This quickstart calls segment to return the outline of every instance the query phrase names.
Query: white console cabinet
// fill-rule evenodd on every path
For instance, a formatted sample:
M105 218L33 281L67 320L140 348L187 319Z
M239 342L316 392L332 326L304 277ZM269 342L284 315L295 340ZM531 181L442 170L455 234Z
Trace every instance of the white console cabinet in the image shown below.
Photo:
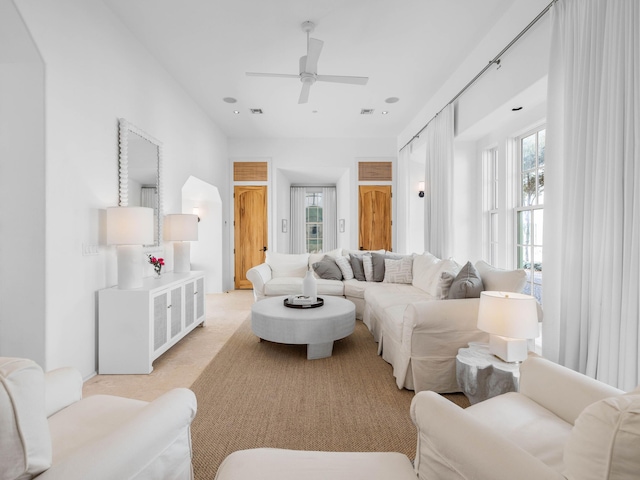
M204 323L205 315L204 272L193 271L186 273L167 273L156 279L152 277L143 279L143 286L135 289L120 289L113 287L99 291L99 352L98 374L148 374L153 370L152 362L197 326Z

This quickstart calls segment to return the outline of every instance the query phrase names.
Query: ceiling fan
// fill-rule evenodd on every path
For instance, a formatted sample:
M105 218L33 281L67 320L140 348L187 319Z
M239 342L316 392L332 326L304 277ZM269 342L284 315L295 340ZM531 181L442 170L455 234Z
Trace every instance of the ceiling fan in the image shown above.
M369 77L327 75L317 75L317 66L319 58L323 45L323 41L314 38L310 38L310 33L315 29L315 23L308 21L302 22L302 29L307 35L307 54L301 57L299 61L300 74L290 74L262 73L246 72L247 76L275 77L290 78L298 78L303 83L298 103L300 104L307 103L311 86L317 81L340 83L359 85L365 85Z

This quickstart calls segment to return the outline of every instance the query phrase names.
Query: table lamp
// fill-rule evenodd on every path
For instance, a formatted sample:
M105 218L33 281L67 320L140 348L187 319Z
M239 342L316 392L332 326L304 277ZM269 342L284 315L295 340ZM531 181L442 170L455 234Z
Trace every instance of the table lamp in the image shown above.
M198 240L198 216L193 214L169 214L164 217L164 239L168 241L174 241L174 267L173 271L176 273L186 273L190 271L190 241Z
M137 207L108 207L107 212L107 244L117 246L117 253L118 289L130 289L142 287L143 256L142 245L153 244L154 212L153 208Z
M536 301L534 297L520 293L489 291L481 291L477 325L480 330L490 333L490 339L489 348L491 353L507 362L520 362L525 360L528 354L527 339L532 339L538 337L538 321Z

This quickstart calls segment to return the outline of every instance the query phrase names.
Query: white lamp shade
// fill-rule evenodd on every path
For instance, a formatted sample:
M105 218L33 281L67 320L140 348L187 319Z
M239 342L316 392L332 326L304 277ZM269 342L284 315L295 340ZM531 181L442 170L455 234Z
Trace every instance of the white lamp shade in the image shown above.
M198 219L197 215L189 214L169 214L164 217L164 239L168 241L194 241L198 240Z
M152 208L140 207L111 207L107 209L107 244L112 245L149 245L154 243L154 211Z
M509 292L481 291L477 325L479 329L494 335L519 339L532 339L538 337L538 321L536 299L528 295Z

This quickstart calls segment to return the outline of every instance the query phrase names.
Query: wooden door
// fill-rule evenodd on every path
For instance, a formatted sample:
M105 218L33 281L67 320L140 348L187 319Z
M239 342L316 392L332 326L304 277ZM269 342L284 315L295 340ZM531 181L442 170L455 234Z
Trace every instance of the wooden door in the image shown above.
M383 249L391 251L392 247L391 242L391 185L361 185L359 188L359 248L365 250L374 250Z
M264 262L267 248L268 233L267 210L267 186L234 186L234 223L235 279L235 289L253 289L252 284L246 277L246 272L251 268Z

